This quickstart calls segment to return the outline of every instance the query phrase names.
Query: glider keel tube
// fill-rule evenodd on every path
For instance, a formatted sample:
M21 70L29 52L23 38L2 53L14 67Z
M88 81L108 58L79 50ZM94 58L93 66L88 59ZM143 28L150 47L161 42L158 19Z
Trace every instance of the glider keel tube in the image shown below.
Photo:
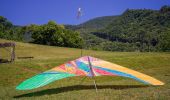
M46 71L48 72L41 73L37 75L35 75L35 76L24 81L15 88L18 90L29 90L34 89L40 87L41 87L57 80L58 80L68 77L77 76L74 74L72 74L60 72L50 72Z

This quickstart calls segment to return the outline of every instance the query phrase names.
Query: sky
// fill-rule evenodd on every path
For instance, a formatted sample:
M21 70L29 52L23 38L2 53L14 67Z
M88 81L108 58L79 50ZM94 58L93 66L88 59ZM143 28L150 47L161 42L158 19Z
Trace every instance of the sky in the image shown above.
M58 24L71 24L73 25L82 23L90 19L97 17L106 16L119 15L123 13L126 9L152 9L157 10L161 8L161 6L166 5L170 5L170 0L0 0L0 16L4 16L5 17L14 24L19 25L40 24L38 25L44 24L51 20L55 21ZM82 15L80 19L76 19L77 13L77 11L80 6L82 9Z

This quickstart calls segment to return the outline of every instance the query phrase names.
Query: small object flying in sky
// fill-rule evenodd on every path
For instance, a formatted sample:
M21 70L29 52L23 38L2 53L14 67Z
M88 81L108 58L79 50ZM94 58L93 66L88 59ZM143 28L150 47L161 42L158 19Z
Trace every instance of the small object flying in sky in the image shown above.
M82 10L79 6L77 13L77 19L79 19L82 15Z

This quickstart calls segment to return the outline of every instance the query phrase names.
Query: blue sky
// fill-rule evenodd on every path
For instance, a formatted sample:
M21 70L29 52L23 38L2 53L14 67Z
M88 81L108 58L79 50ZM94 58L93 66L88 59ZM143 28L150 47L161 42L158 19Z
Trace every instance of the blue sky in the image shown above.
M18 25L40 24L46 24L49 20L53 20L57 22L55 23L62 24L78 24L93 18L102 16L119 15L123 13L126 9L140 9L142 8L159 10L161 6L166 5L170 5L170 0L0 0L0 16L3 16L10 20L13 24ZM76 19L76 15L78 7L81 7L83 12L83 16L78 20Z

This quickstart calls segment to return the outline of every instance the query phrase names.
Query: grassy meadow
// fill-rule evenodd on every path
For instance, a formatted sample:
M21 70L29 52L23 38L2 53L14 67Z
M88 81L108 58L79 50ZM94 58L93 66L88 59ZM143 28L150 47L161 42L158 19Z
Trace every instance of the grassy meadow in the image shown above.
M139 99L143 100L170 100L170 53L168 52L165 53L149 52L142 53L138 52L113 52L99 51L83 50L83 55L87 55L95 57L133 69L151 76L166 83L162 86L148 86L136 81L132 79L120 77L112 77L108 76L94 77L97 83L98 91L96 94L92 79L87 77L78 77L66 78L52 83L46 86L37 89L26 91L21 91L14 89L18 84L24 80L39 73L47 70L68 61L73 60L80 57L80 49L46 46L33 44L16 42L16 57L29 57L31 56L35 58L31 59L16 59L16 61L12 63L4 63L0 64L0 100L11 100L16 99L27 100L50 100L52 99L65 100L113 100L111 99L135 100ZM7 58L8 55L6 50L0 48L0 57ZM7 42L7 40L0 39L0 42Z

